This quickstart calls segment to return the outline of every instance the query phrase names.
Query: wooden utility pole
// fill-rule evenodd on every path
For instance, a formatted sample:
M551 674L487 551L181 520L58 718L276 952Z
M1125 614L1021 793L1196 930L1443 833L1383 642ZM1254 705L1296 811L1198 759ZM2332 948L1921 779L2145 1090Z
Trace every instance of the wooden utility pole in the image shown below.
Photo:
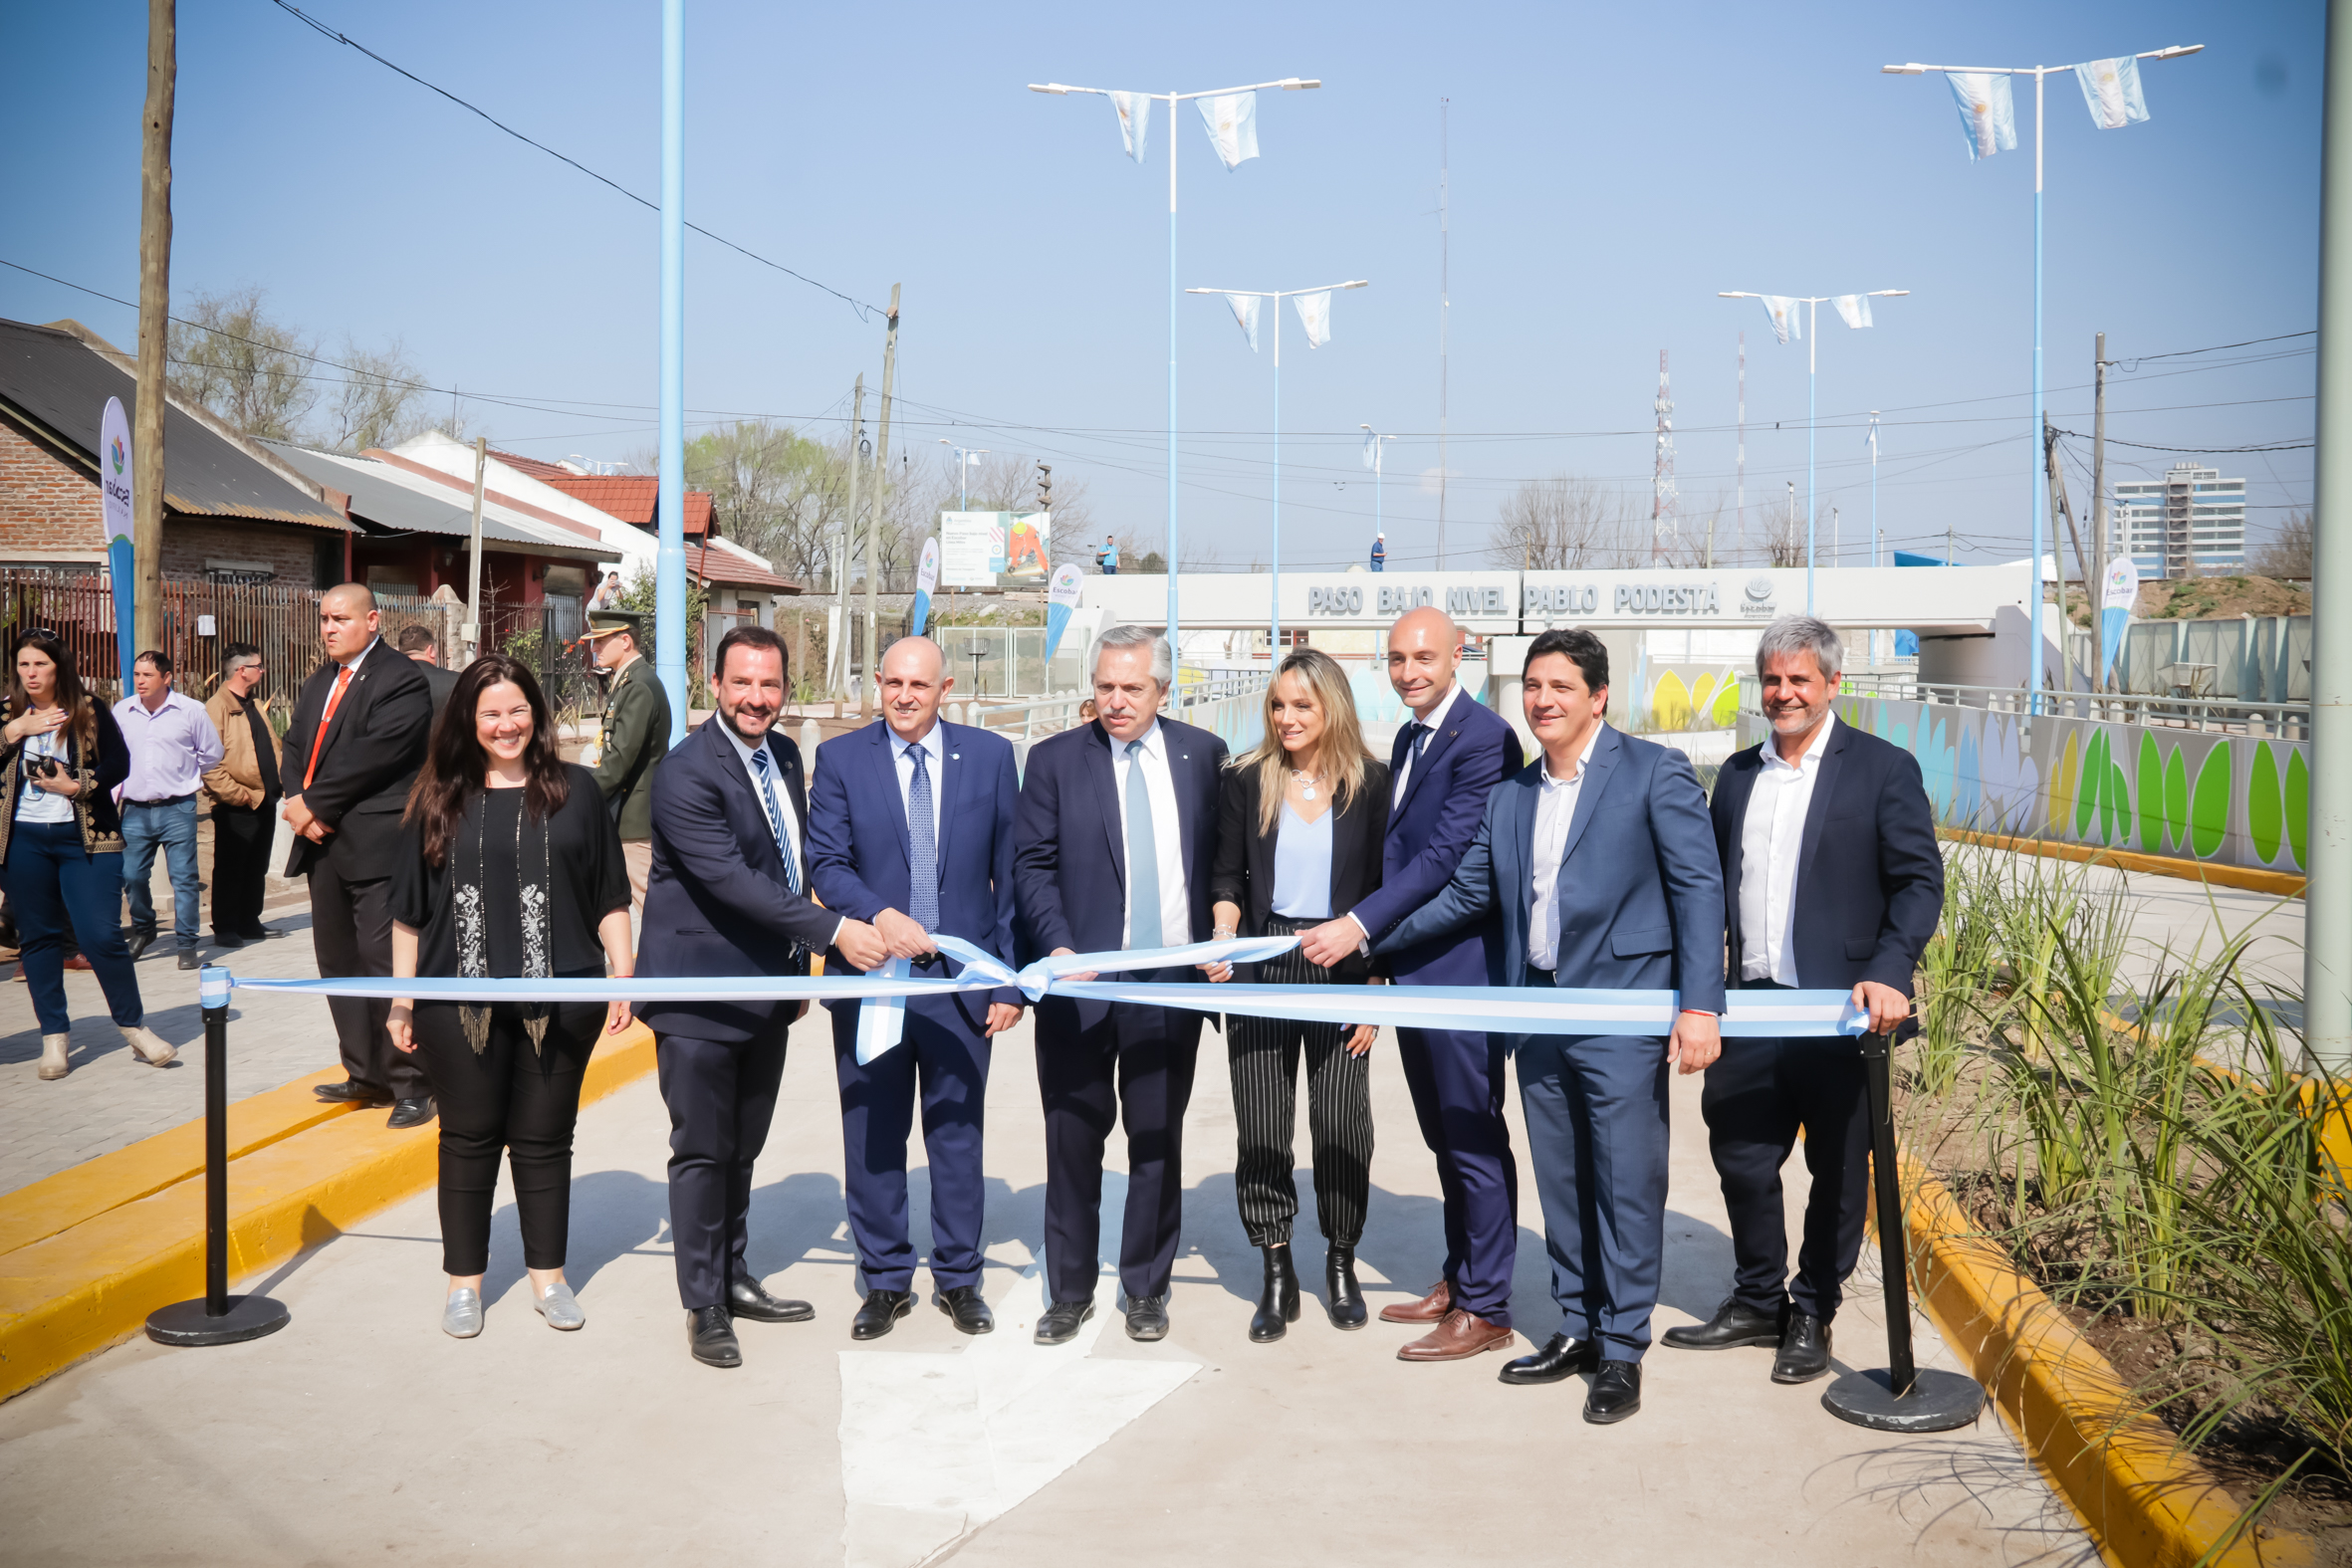
M137 646L142 649L163 646L160 561L164 508L164 421L168 359L171 146L176 73L175 0L150 0L147 81L142 125L139 317L137 337L138 367L133 424L133 558L134 617Z
M2088 564L2068 499L2055 447L2056 435L2045 412L2042 420L2046 483L2048 488L2050 515L2054 519L2063 514L2069 541L2073 544L2078 573L2087 573ZM2056 565L2059 635L2060 690L2071 690L2068 657L2071 624L2066 604L2066 577L2063 553L2052 539L2052 553ZM2086 583L2086 598L2093 598L2091 610L2094 650L2097 638L2098 612L2094 596L2096 590Z
M885 483L895 351L899 328L900 285L893 284L878 420L874 492L868 511L866 567L865 652L865 676L860 687L860 719L872 718L878 675L878 582L880 567L878 537Z
M827 685L836 704L835 717L839 715L838 703L847 697L848 664L847 651L852 626L849 607L849 569L858 511L860 476L864 461L858 447L862 433L863 372L859 373L854 384L852 417L848 442L848 502L840 533L834 574L836 636L828 647Z

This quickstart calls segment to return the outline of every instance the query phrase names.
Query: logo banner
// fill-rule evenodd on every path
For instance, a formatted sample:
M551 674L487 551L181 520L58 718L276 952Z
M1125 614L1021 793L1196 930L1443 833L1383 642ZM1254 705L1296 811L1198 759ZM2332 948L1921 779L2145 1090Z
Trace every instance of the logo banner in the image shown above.
M934 591L938 580L941 554L938 538L932 537L924 540L918 567L915 592L910 618L908 636L924 636Z
M1112 92L1107 95L1117 116L1125 150L1130 157L1139 163L1144 160L1152 101L1150 96L1137 93Z
M2016 147L2012 89L2008 75L1978 72L1947 72L1947 80L1954 94L1972 160L1981 160Z
M2136 610L2140 575L2137 563L2130 555L2119 555L2110 561L2104 578L2100 619L2100 681L2107 680L2124 634Z
M2150 118L2142 93L2137 58L2128 57L2088 62L2073 67L2095 124L2102 129L2115 129Z
M1065 562L1054 569L1049 589L1047 616L1047 639L1044 662L1051 665L1080 599L1083 576L1081 569L1075 562Z
M99 457L104 528L108 541L108 560L115 608L122 694L131 692L132 667L136 652L135 607L135 565L133 544L133 467L127 421L119 400L110 396L103 409Z
M1329 341L1330 291L1322 291L1312 294L1294 296L1294 303L1310 346L1318 347Z
M1255 92L1197 100L1198 106L1212 143L1229 172L1241 162L1260 156L1255 121Z

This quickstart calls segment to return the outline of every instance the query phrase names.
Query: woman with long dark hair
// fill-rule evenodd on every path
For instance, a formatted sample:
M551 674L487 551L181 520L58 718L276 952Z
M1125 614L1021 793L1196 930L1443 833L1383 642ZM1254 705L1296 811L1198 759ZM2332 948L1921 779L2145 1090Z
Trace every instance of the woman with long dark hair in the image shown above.
M1285 656L1267 693L1261 745L1231 763L1223 781L1219 842L1210 886L1217 937L1296 933L1345 914L1380 885L1390 772L1366 753L1346 671L1327 653L1301 648ZM1263 1253L1265 1283L1249 1332L1255 1342L1279 1340L1300 1311L1290 1242L1298 1201L1293 1174L1296 1081L1304 1054L1317 1217L1326 1241L1327 1315L1342 1330L1363 1327L1367 1315L1353 1267L1365 1220L1373 1139L1367 1054L1378 1032L1370 1023L1236 1017L1228 1025L1229 1059L1238 1136L1237 1199L1248 1237ZM1356 956L1327 971L1293 952L1254 967L1258 981L1276 984L1363 985L1372 979L1369 961ZM1213 982L1232 978L1232 965L1205 966Z
M493 652L466 667L450 695L407 804L392 894L394 976L481 979L629 977L633 971L628 888L620 843L588 769L561 762L546 698L528 666ZM449 1287L441 1326L453 1337L472 1338L483 1328L482 1286L501 1149L508 1151L534 1306L554 1328L579 1329L586 1319L565 1277L573 1140L585 1070L599 1033L627 1027L629 1004L418 1003L395 1001L388 1024L395 1047L421 1053L439 1110L439 1207Z
M20 961L43 1035L38 1078L58 1080L70 1072L70 1013L63 980L65 936L69 920L79 946L101 984L113 1017L139 1060L158 1067L175 1058L175 1049L144 1026L142 1002L120 924L123 838L113 790L129 775L129 751L110 710L84 692L70 648L51 630L32 630L18 637L0 721L0 870L19 931Z

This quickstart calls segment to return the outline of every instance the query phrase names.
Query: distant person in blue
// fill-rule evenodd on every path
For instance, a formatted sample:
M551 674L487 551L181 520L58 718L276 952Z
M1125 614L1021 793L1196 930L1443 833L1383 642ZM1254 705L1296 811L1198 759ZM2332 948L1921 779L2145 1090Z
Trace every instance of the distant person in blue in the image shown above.
M1385 537L1382 533L1377 535L1371 547L1369 561L1371 572L1383 572L1387 554L1385 546Z
M1117 574L1119 554L1115 536L1106 536L1105 543L1098 555L1098 563L1103 574L1112 575Z

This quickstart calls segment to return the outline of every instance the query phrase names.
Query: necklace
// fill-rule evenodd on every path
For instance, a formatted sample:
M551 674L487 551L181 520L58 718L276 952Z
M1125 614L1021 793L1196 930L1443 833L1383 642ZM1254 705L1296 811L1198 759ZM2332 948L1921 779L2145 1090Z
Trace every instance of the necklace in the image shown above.
M1318 771L1310 777L1298 770L1291 770L1291 776L1294 783L1299 784L1302 799L1312 801L1317 798L1315 785L1324 780L1324 774Z

